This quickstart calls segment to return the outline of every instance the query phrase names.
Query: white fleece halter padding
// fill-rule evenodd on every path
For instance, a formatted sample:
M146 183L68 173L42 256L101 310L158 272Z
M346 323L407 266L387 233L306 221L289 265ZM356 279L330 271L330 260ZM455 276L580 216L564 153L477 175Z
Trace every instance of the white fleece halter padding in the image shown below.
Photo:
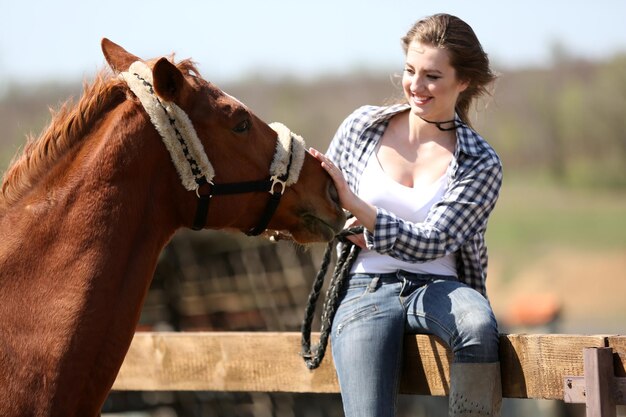
M276 146L276 152L272 163L270 169L271 174L278 177L287 173L287 169L289 165L289 157L291 151L292 157L291 165L285 185L288 186L297 182L302 167L304 162L306 146L303 138L293 133L284 125L278 122L273 122L269 126L278 133L278 138Z
M196 180L204 177L208 183L212 183L215 173L193 126L187 114L174 103L161 100L157 97L153 89L152 70L140 60L130 66L128 71L120 74L131 90L139 99L153 124L161 136L181 179L183 186L188 190L195 190L199 186ZM297 182L305 157L305 143L301 137L293 133L284 125L276 122L269 126L278 133L278 138L274 158L270 167L270 175L280 177L286 174L289 166L290 153L292 153L292 160L285 186L289 186ZM177 136L177 130L183 138L182 143ZM194 175L192 168L199 170L198 174ZM185 155L184 149L187 149L189 157Z
M141 61L136 61L130 66L128 71L120 74L133 92L139 99L155 127L160 134L165 145L169 152L180 177L183 185L188 190L195 190L198 186L196 179L204 177L207 182L212 182L215 173L193 126L185 112L174 103L160 100L153 91L153 81L151 69ZM178 140L175 129L170 120L174 123L184 142ZM191 158L195 163L188 161L183 149L187 149ZM192 167L199 169L199 174L193 175Z

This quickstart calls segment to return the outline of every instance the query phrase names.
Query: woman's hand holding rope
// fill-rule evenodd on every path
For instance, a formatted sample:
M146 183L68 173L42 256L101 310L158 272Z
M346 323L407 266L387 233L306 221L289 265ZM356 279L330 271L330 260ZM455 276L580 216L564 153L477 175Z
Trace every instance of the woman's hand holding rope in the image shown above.
M335 166L326 156L311 147L310 153L320 161L321 165L331 176L337 189L341 206L352 213L354 217L350 217L346 223L344 230L337 235L335 241L329 243L326 249L323 260L310 293L301 330L302 336L302 355L308 369L314 369L318 367L323 359L330 335L333 321L339 302L340 294L346 280L354 262L361 248L366 248L365 238L363 232L363 227L374 228L377 213L375 207L363 201L355 194L350 189L340 169ZM321 314L320 342L312 347L311 343L311 327L315 312L315 308L320 295L326 273L331 262L331 256L338 241L340 242L339 251L333 274L329 283Z

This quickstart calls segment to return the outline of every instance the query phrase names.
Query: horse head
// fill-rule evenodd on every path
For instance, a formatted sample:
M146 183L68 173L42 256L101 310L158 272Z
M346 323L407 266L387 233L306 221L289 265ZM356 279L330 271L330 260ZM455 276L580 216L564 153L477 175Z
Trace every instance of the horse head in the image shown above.
M304 142L282 125L271 126L265 123L240 101L203 79L189 61L175 64L165 57L145 61L107 39L103 39L101 45L105 57L111 68L126 80L137 101L141 102L168 149L173 163L162 169L168 173L172 184L170 201L175 202L180 225L195 228L232 229L255 235L261 233L270 234L274 231L289 235L299 243L331 240L344 225L344 215L338 204L337 194L332 181L319 164L304 148Z
M331 241L345 220L332 181L316 160L306 152L303 141L284 126L264 124L248 107L200 77L193 64L187 60L176 64L165 58L143 60L105 39L101 48L115 75L100 73L74 106L64 106L37 140L31 141L5 173L0 189L0 417L50 415L54 416L97 416L128 350L161 251L176 230L183 227L239 230L254 236L268 230L290 234L297 242Z

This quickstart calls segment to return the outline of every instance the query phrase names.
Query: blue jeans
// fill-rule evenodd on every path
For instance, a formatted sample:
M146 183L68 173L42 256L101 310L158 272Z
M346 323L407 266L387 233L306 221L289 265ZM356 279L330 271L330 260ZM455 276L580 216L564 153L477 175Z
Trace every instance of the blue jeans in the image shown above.
M498 334L497 323L489 302L478 292L453 277L414 274L403 271L388 274L357 274L351 275L340 297L340 305L334 319L331 338L332 353L338 376L344 409L346 417L395 417L401 368L403 339L405 333L423 333L437 335L452 349L455 362L486 363L498 361Z

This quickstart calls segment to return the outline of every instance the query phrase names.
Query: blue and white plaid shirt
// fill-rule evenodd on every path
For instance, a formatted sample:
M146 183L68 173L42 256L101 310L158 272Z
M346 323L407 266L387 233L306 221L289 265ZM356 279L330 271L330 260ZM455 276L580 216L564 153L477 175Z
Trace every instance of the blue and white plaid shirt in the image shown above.
M407 262L425 262L453 253L457 254L457 272L459 280L474 288L486 297L487 252L484 237L489 216L497 200L502 181L502 167L498 155L486 141L457 117L457 123L461 125L456 129L457 145L447 172L449 180L447 189L441 200L432 206L425 221L421 223L411 223L378 206L375 231L365 230L367 248ZM382 137L391 117L410 108L407 103L385 107L367 106L359 108L346 118L337 131L327 152L328 156L342 171L352 191L358 193L360 179L369 158Z

